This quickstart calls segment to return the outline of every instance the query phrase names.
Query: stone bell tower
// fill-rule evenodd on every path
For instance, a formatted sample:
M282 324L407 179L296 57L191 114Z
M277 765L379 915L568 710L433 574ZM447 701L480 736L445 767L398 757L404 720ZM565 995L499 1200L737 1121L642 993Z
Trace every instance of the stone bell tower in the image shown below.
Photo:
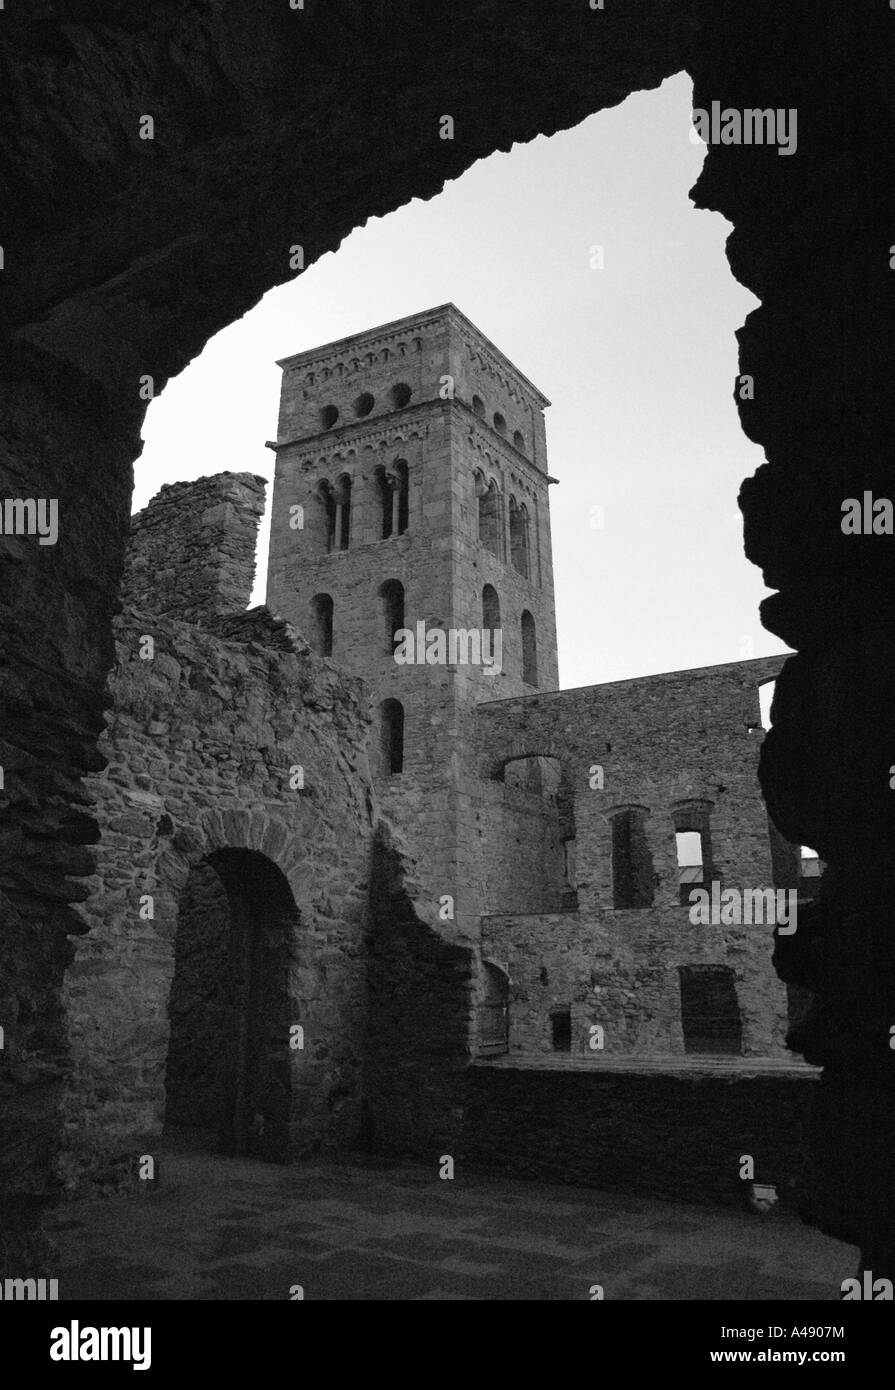
M434 892L461 895L465 859L460 804L474 746L474 712L477 702L555 689L558 683L544 413L548 401L452 303L283 359L268 577L267 605L299 628L317 651L370 683L375 719L371 764L384 805L405 825ZM408 630L411 638L395 647L398 630Z

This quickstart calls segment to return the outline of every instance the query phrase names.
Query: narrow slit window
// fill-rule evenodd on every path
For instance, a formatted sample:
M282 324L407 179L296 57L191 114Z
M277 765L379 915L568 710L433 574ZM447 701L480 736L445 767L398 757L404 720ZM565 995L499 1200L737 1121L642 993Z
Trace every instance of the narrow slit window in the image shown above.
M557 1052L570 1053L572 1041L571 1010L566 1009L552 1012L550 1016L552 1049Z
M333 622L334 604L332 596L321 592L312 598L311 605L313 636L312 644L318 655L328 657L332 656L333 640Z
M536 631L534 619L529 611L524 610L521 616L522 662L522 678L525 683L534 687L538 687L538 668Z
M384 700L380 708L381 722L381 749L383 770L388 775L400 774L403 770L404 762L404 709L400 702L392 698Z

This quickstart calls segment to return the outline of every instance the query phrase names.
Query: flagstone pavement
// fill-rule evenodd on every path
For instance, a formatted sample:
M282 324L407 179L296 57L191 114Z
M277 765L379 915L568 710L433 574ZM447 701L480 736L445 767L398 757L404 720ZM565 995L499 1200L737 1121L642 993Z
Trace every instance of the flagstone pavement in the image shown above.
M286 1300L296 1297L331 1300L591 1300L599 1284L606 1300L838 1300L841 1281L855 1273L858 1253L809 1229L781 1205L764 1217L740 1209L679 1204L579 1187L540 1184L458 1171L453 1179L441 1179L437 1168L370 1160L283 1167L250 1159L177 1150L161 1155L159 1184L136 1195L76 1201L56 1210L53 1226L59 1261L59 1299Z

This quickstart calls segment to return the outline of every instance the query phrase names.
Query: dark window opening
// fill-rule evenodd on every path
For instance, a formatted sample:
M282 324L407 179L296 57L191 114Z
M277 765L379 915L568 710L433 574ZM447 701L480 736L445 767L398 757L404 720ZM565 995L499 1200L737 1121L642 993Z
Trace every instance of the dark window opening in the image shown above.
M405 592L403 584L394 578L384 582L379 591L381 610L383 618L384 644L383 650L389 655L393 654L398 642L395 633L405 627Z
M362 392L356 399L354 403L355 414L359 417L364 417L370 414L373 409L375 402L373 395L368 392Z
M530 576L529 539L529 517L527 508L524 504L517 506L514 499L510 499L510 535L511 557L513 568L527 580Z
M501 554L501 515L500 494L493 480L487 486L480 474L477 482L478 510L478 531L480 544L499 559Z
M493 419L494 428L501 434L505 434L507 429L505 417L500 412L494 414Z
M409 470L406 461L398 460L389 472L383 467L377 468L375 475L381 513L381 538L386 539L396 534L403 534L407 531L409 516Z
M654 882L653 865L646 834L646 811L641 808L630 808L614 814L611 821L612 841L611 856L612 870L613 906L617 909L642 909L653 905Z
M478 395L473 395L472 400L472 407L475 414L480 417L484 417L485 409L484 403Z
M577 840L573 835L563 839L561 843L563 854L563 878L562 911L576 911L578 907L577 878Z
M333 638L333 624L334 604L333 599L329 594L321 593L314 596L311 601L311 609L313 630L311 636L311 645L318 655L328 657L332 656Z
M570 1053L572 1042L571 1011L567 1009L551 1012L550 1017L552 1047L554 1051Z
M513 435L513 442L515 447L521 452L525 452L525 442L523 434L520 431L516 430Z
M403 772L404 750L404 709L399 701L389 698L382 702L380 709L381 723L381 743L382 765L385 772L390 775Z
M400 460L395 463L395 470L398 480L398 522L397 526L398 534L404 534L407 530L409 518L409 469L406 461Z
M521 616L522 662L522 678L525 683L534 687L538 687L538 673L536 632L534 620L530 612L524 610Z
M394 409L400 409L405 407L409 404L412 394L410 386L405 383L399 383L391 388L390 397Z
M350 542L351 516L351 500L352 486L351 479L346 475L339 480L336 491L337 524L338 534L338 548L342 550L348 550Z
M742 1055L742 1025L732 970L726 966L704 965L679 966L682 1023L686 1053L725 1055Z
M335 548L336 524L337 514L336 497L333 489L328 481L322 480L316 493L322 513L322 530L325 537L325 550L328 552Z
M375 475L380 507L381 519L381 538L386 539L391 536L394 516L394 504L393 500L395 479L387 474L384 468L380 467L376 471Z
M323 407L320 412L320 422L323 429L328 430L334 426L339 417L339 412L336 406L330 404Z
M483 631L491 633L493 643L493 634L500 629L500 606L499 597L495 588L487 583L483 588L482 595L482 625Z

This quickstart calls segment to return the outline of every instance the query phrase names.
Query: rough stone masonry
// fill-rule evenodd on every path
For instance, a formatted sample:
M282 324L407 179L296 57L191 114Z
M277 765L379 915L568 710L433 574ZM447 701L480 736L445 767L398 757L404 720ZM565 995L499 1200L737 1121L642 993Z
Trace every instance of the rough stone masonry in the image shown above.
M791 1179L798 1163L797 1114L814 1072L786 1060L790 1001L769 965L769 929L691 923L690 884L801 887L799 854L771 826L754 778L761 738L758 686L778 674L780 660L758 661L558 692L542 396L452 304L286 360L273 507L268 607L247 611L263 480L229 473L166 487L132 523L102 773L87 782L102 837L65 998L73 1070L65 1096L64 1182L124 1183L173 1124L211 1131L221 1149L283 1159L364 1147L431 1158L440 1144L479 1163L554 1177L563 1165L589 1182L713 1196L741 1196L740 1155L747 1137L766 1180ZM447 659L410 668L394 660L394 628L420 619L445 631L499 622L506 658L498 674ZM702 1115L699 1145L678 1145L670 1119L684 1088ZM650 1096L652 1165L634 1160L644 1141L643 1112L628 1104L639 1086ZM611 1119L611 1140L596 1128L568 1129L581 1104ZM700 863L681 863L683 835L699 842Z
M815 932L798 933L799 955L780 965L785 977L817 991L835 1023L800 1042L827 1071L817 1125L816 1220L849 1240L892 1239L893 1081L863 1020L892 1014L892 868L893 575L885 536L856 547L837 530L843 496L890 495L894 410L888 362L895 306L891 258L892 11L772 0L647 0L598 12L519 0L508 14L495 0L482 0L469 27L447 9L426 17L397 0L374 6L307 0L300 29L288 9L160 3L145 13L115 0L93 4L94 25L72 25L68 0L5 10L2 64L4 223L0 307L4 342L2 448L3 496L59 499L60 543L46 548L17 535L0 540L4 799L0 830L4 1049L0 1057L0 1187L10 1273L23 1266L39 1208L54 1196L66 1054L61 985L83 922L71 908L84 894L97 832L82 780L103 766L98 748L131 485L145 403L134 384L150 373L157 391L216 332L290 275L287 250L300 237L308 266L371 215L382 215L413 196L427 197L490 151L564 127L684 69L694 77L694 105L798 109L799 152L787 160L759 147L711 145L692 198L728 217L730 268L762 301L739 332L741 365L758 389L737 402L744 428L769 460L742 490L747 552L774 591L761 616L798 653L781 675L773 729L763 745L761 773L772 814L791 842L813 845L828 863ZM149 103L156 114L156 140L138 140L138 118ZM456 139L435 138L443 111L456 116Z

